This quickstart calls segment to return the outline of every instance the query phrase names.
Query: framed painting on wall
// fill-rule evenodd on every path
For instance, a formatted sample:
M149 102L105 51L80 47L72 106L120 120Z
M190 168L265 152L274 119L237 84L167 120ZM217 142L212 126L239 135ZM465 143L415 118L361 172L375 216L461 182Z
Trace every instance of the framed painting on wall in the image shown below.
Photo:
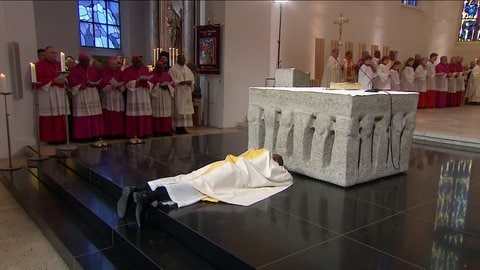
M205 25L197 27L197 56L198 70L197 70L199 74L220 74L220 30L221 30L219 25Z

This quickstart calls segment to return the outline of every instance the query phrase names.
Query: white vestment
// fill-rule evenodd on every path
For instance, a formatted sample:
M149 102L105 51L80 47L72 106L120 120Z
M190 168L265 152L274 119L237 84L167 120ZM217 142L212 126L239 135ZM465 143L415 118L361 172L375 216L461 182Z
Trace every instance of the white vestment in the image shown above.
M121 85L120 89L115 89L114 85L110 84L115 83L113 79L112 80L111 83L107 85L101 89L100 96L102 108L107 110L109 111L120 112L125 111L125 103L124 98L122 92L125 91L125 87Z
M150 94L151 94L152 111L153 117L172 117L172 108L171 110L172 99L174 96L174 89L169 83L168 86L169 90L165 90L160 87L160 83L157 83L152 89Z
M406 66L401 73L401 90L404 91L414 91L414 86L415 72L413 68L414 67Z
M152 85L149 81L148 83L148 87L141 87L143 86L136 87L136 80L132 80L127 82L125 86L127 90L126 107L126 116L151 116L152 114L151 101L150 96L150 92Z
M446 73L436 73L435 82L436 90L442 92L448 92L449 81Z
M192 116L194 112L192 97L194 86L195 79L193 74L191 70L185 65L182 66L177 63L172 67L170 68L169 72L175 83L175 96L174 100L175 106L175 115L174 124L176 127L180 127L193 126ZM180 85L180 83L185 81L191 81L191 85L183 84L185 85Z
M480 102L480 66L476 65L471 72L470 78L469 81L469 92L468 101L471 102Z
M54 85L50 82L42 87L38 92L39 116L54 116L65 115L66 113L70 114L69 111L69 105L68 101L65 96L65 89Z
M428 61L426 65L427 73L427 90L437 90L436 87L436 80L435 75L436 77L436 71L435 64L430 61Z
M391 86L389 70L387 66L382 63L377 66L377 74L375 82L374 80L375 89L384 90L390 90Z
M212 163L188 174L172 177L149 181L148 184L152 190L164 185L170 197L180 208L197 202L208 197L227 203L244 206L248 206L264 199L284 190L293 184L293 179L290 173L283 167L273 160L269 151L265 149L254 149L246 152L239 156L228 155L225 160Z
M373 71L371 67L364 64L364 65L361 66L358 75L358 82L362 87L362 89L369 90L367 89L372 89L373 85L373 82L372 82L376 75Z
M390 81L391 85L390 90L397 91L401 90L400 89L400 76L398 70L394 69L390 69L389 73L390 77Z
M82 85L77 85L72 87L71 86L72 100L72 115L80 117L89 116L102 115L102 108L100 102L100 98L96 87L87 87L83 90L79 90Z
M323 74L321 84L322 87L329 87L331 82L340 82L340 71L339 66L340 68L338 61L332 56L330 56L327 61L324 68L325 68Z
M427 90L427 69L425 68L421 65L420 65L416 68L415 72L414 87L414 91L421 92L426 92Z

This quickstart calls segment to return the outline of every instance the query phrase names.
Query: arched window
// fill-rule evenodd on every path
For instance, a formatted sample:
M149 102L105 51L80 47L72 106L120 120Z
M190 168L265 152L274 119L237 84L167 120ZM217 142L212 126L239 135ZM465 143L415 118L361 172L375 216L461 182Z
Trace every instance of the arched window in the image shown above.
M478 0L464 0L464 6L461 17L461 24L459 34L458 41L479 41L478 20L478 14L479 4Z
M120 13L119 0L78 0L78 8L80 31L80 40L81 46L88 47L92 47L116 49L121 49Z
M415 6L416 8L417 4L417 1L415 0L402 0L402 2L404 5Z

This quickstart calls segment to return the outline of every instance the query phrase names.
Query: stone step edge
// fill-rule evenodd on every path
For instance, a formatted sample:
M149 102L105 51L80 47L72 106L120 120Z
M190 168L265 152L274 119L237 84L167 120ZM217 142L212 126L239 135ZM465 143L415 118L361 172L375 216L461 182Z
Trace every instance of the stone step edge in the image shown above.
M450 148L456 150L468 151L475 153L480 153L480 141L479 139L456 136L449 135L436 133L415 131L413 137L413 141L414 143L427 145L445 148Z

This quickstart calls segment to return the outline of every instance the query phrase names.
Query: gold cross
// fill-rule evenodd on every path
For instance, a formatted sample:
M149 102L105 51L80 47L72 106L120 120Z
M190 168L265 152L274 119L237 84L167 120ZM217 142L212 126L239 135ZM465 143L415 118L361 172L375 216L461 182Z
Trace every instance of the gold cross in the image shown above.
M343 17L343 14L340 14L340 16L336 21L335 19L334 24L339 25L339 41L341 44L343 28L343 24L348 23L349 21L349 19L345 19L347 18Z

